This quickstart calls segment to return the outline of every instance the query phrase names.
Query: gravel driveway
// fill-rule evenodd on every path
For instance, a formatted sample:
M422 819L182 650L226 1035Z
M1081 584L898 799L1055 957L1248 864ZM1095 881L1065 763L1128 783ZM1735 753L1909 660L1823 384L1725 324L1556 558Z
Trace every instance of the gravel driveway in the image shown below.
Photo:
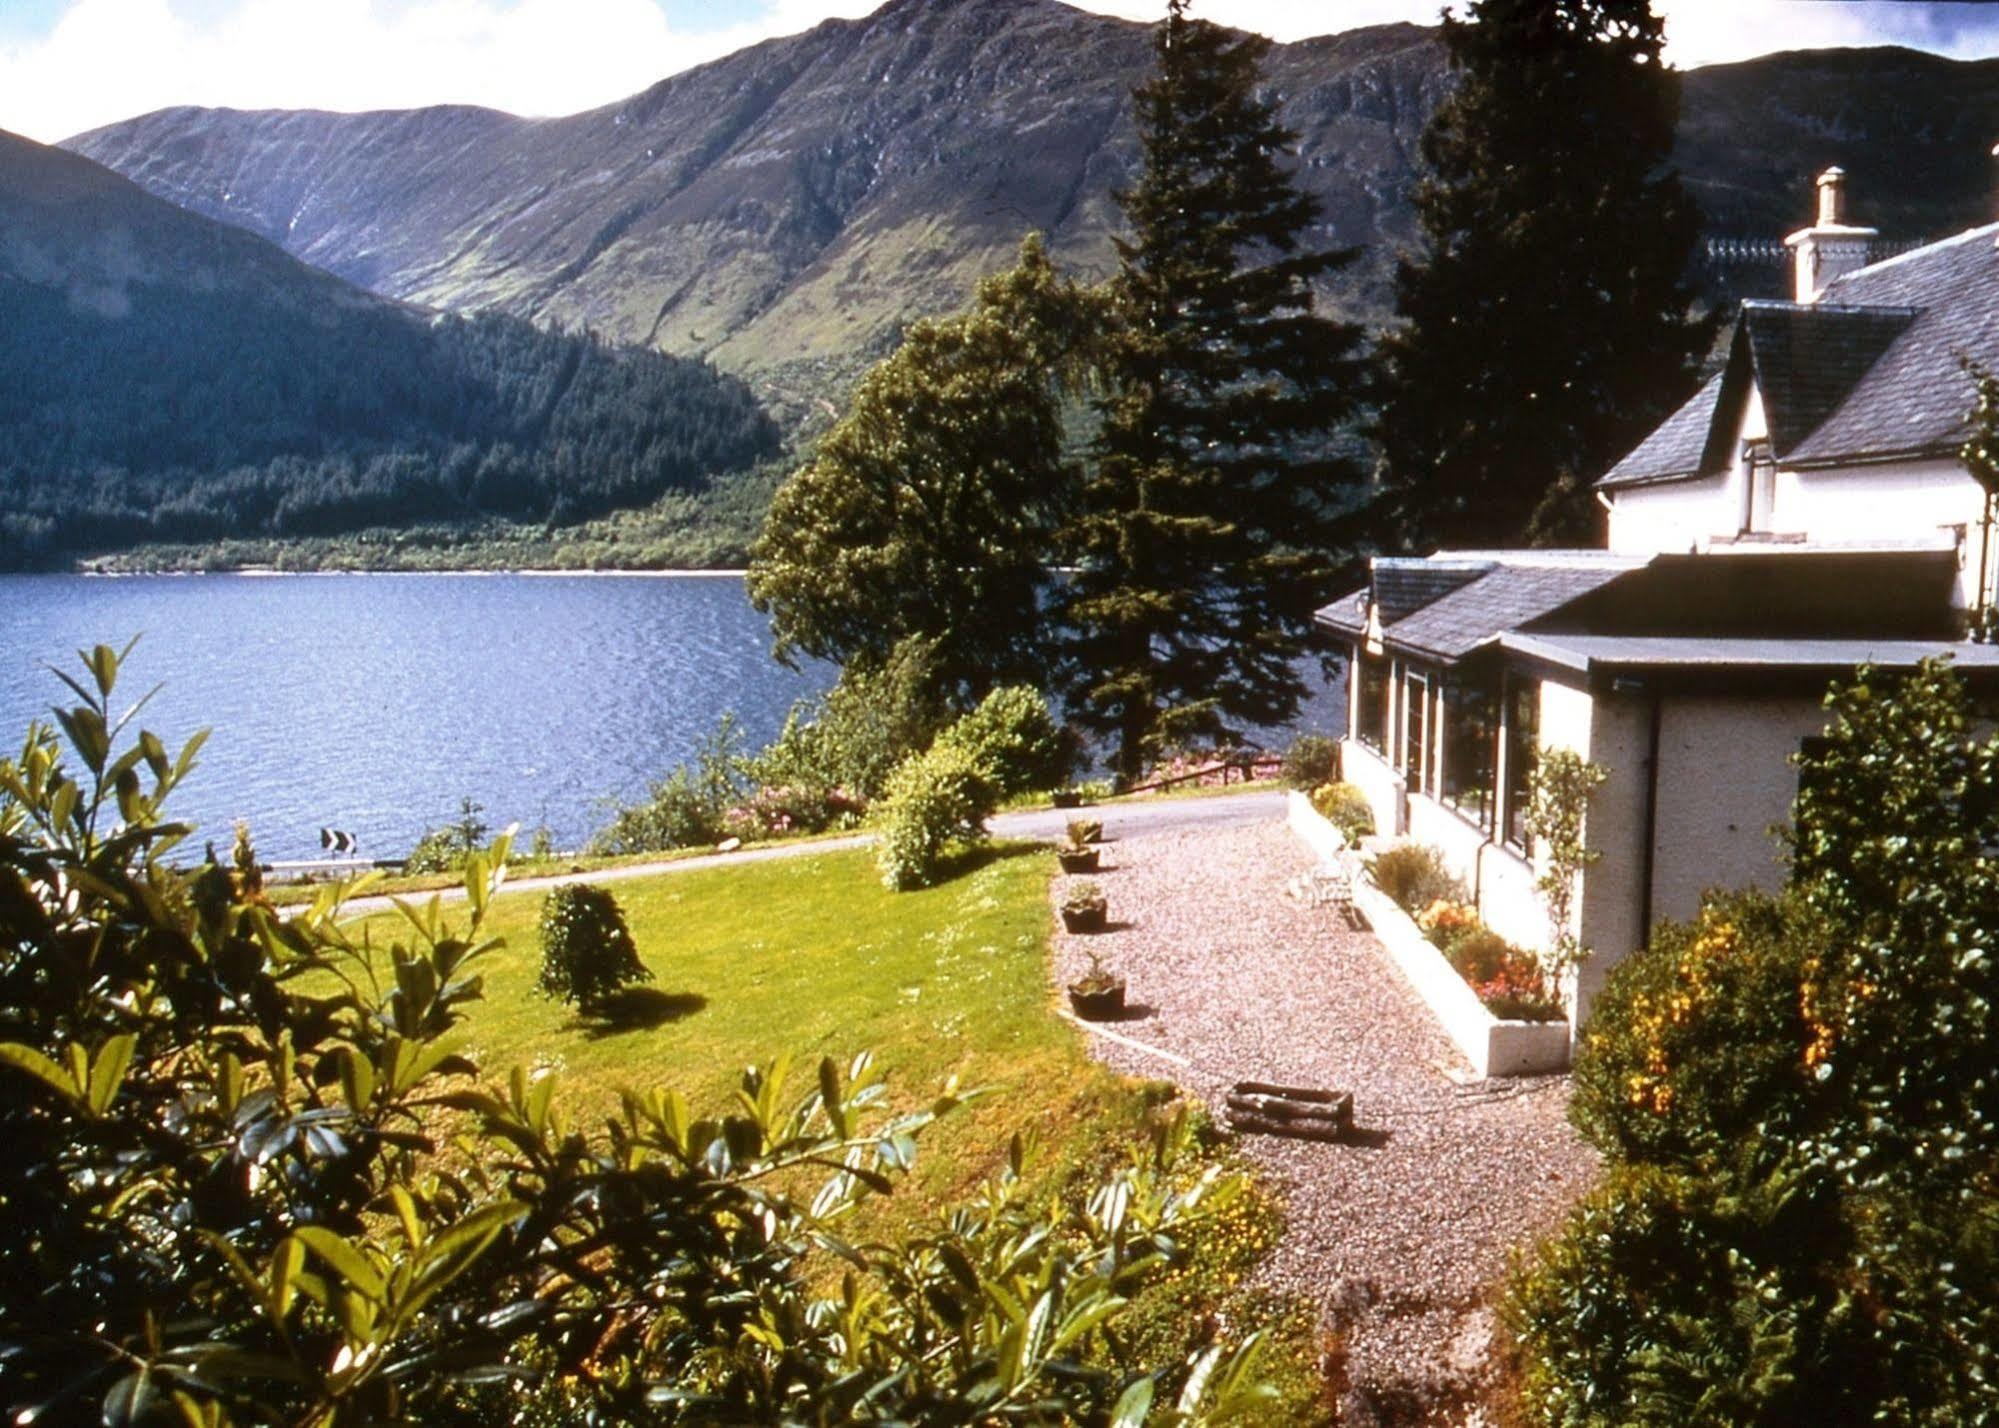
M1314 910L1285 896L1282 888L1313 859L1281 822L1129 837L1107 845L1100 881L1110 902L1111 930L1090 938L1056 934L1057 975L1064 983L1084 970L1086 941L1129 985L1132 1017L1090 1040L1099 1059L1133 1075L1170 1079L1208 1098L1219 1119L1221 1094L1238 1078L1352 1090L1358 1143L1330 1145L1249 1135L1242 1144L1285 1197L1288 1224L1266 1273L1272 1284L1316 1300L1344 1349L1343 1424L1481 1423L1477 1402L1493 1384L1492 1305L1511 1250L1551 1227L1596 1174L1596 1158L1565 1122L1566 1076L1467 1084L1469 1069L1369 933L1349 929L1333 909Z

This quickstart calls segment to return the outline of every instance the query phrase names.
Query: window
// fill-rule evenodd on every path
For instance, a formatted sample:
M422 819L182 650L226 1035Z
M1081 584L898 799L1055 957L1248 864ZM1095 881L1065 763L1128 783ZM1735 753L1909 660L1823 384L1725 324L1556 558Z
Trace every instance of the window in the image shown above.
M1443 725L1440 788L1442 798L1489 834L1495 810L1495 773L1499 727L1498 689L1490 679L1457 677L1444 684L1441 693Z
M1388 666L1383 659L1363 653L1357 661L1357 714L1354 734L1361 743L1379 753L1385 753L1387 746L1387 726L1390 685Z
M1510 676L1507 682L1504 737L1505 749L1505 780L1504 841L1525 852L1527 844L1526 823L1538 730L1539 682Z
M1744 499L1741 534L1763 533L1771 530L1774 511L1775 466L1768 440L1756 439L1744 443L1743 454L1745 476Z
M1428 751L1427 728L1430 715L1429 694L1429 679L1424 675L1412 672L1405 676L1404 694L1401 769L1404 773L1408 790L1413 793L1427 792L1428 787Z

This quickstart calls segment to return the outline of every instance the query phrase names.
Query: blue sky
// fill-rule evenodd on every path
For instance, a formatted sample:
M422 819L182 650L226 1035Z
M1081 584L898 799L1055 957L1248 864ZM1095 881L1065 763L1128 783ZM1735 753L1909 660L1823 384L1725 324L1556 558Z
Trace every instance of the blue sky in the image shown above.
M828 17L864 15L880 0L0 0L0 126L46 141L171 104L360 109L465 101L531 114L565 113L615 101L675 72L770 37L800 31ZM1669 58L1686 67L1797 47L1900 43L1965 58L1999 55L1999 4L1913 0L1653 0L1668 22ZM1434 23L1440 0L1196 0L1196 13L1286 40L1393 19ZM1164 0L1072 0L1083 8L1140 19L1156 18Z

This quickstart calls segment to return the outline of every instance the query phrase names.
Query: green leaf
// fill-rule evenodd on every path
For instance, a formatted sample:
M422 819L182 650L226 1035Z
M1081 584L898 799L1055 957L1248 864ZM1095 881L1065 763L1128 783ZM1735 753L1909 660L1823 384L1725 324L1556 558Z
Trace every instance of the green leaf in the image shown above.
M8 1065L42 1081L67 1099L81 1100L80 1087L64 1069L35 1049L16 1043L0 1043L0 1064Z
M136 1041L130 1033L111 1037L100 1049L93 1065L87 1090L87 1103L92 1113L101 1116L108 1110L118 1091L132 1059Z
M1151 1408L1155 1393L1155 1381L1150 1375L1133 1381L1120 1396L1114 1408L1109 1428L1141 1428Z
M296 1239L359 1293L378 1304L383 1301L386 1288L384 1279L365 1254L334 1233L320 1226L302 1226L293 1233Z

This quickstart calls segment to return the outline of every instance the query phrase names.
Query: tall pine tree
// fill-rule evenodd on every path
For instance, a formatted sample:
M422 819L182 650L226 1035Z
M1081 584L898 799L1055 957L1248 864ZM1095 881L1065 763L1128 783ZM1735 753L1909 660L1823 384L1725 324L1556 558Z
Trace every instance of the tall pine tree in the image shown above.
M1591 541L1597 529L1588 486L1690 392L1695 362L1711 338L1711 323L1693 318L1686 275L1699 227L1698 212L1669 163L1679 106L1679 77L1661 62L1662 25L1646 0L1471 0L1468 19L1445 18L1444 38L1459 86L1434 117L1421 143L1428 174L1415 196L1427 251L1397 270L1399 327L1383 340L1385 383L1378 431L1386 467L1382 535L1391 544L1495 545Z
M1073 661L1072 718L1113 742L1115 769L1128 779L1164 748L1239 738L1244 723L1279 723L1295 715L1304 689L1297 665L1312 643L1311 614L1336 577L1331 535L1335 503L1358 476L1332 449L1332 430L1354 412L1359 329L1315 314L1311 282L1351 255L1303 251L1300 241L1318 205L1295 188L1280 158L1295 141L1256 92L1266 41L1189 18L1185 0L1172 0L1155 40L1157 74L1135 93L1144 164L1136 187L1117 195L1130 229L1112 291L1118 316L1094 462L1070 536L1077 568L1066 598Z

